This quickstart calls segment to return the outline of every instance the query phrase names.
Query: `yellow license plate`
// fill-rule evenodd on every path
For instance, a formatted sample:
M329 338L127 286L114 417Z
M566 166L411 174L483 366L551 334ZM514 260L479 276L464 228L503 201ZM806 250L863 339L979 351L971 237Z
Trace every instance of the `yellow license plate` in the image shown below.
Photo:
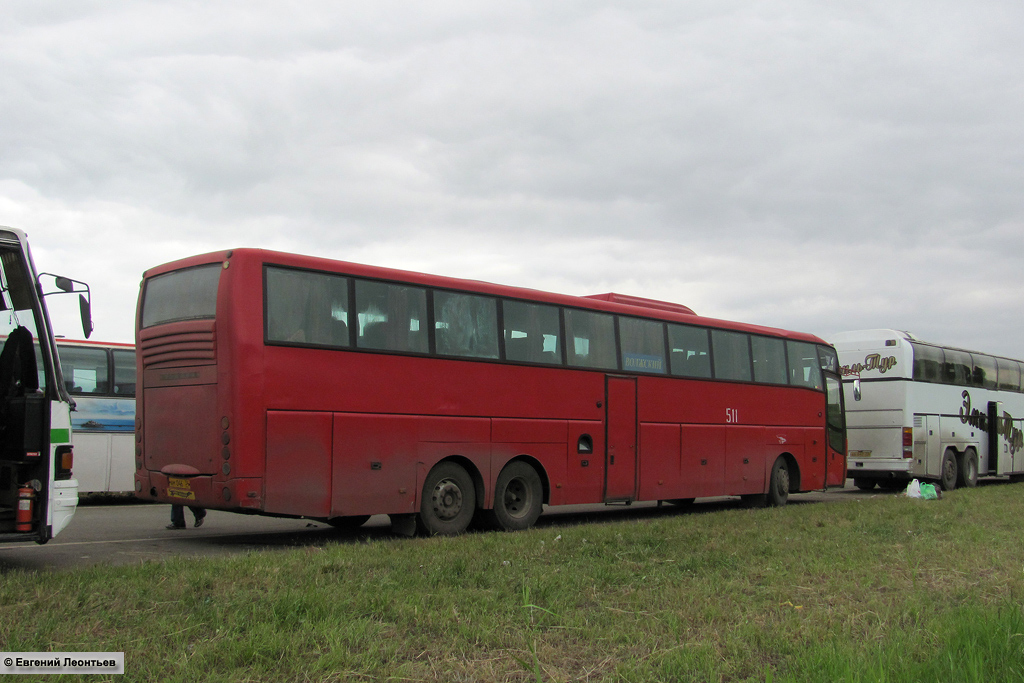
M185 500L195 500L195 494L191 489L189 479L173 477L168 477L168 496Z
M864 458L869 458L872 454L872 450L855 450L849 452L849 456L851 459Z

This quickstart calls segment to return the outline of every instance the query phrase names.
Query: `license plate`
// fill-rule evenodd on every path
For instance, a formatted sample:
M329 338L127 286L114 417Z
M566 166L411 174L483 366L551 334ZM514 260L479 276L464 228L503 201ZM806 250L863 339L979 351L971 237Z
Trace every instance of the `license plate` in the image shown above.
M872 450L855 450L849 452L849 458L853 459L864 458L869 458L872 454Z
M168 477L168 488L167 492L169 497L187 500L196 500L195 493L191 490L190 481L189 479L173 477Z

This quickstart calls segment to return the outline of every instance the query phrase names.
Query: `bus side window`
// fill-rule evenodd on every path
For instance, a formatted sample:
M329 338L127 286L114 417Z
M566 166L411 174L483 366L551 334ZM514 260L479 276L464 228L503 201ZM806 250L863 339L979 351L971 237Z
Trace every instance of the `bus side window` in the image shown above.
M943 383L965 386L973 386L973 362L969 353L950 349L945 349L945 355L944 374Z
M700 378L712 378L709 348L709 330L705 328L670 324L668 327L671 352L671 371L673 375Z
M919 381L936 383L942 381L944 361L943 349L911 342L914 357L913 362L913 379Z
M728 380L751 381L751 360L749 340L749 336L742 333L725 330L713 329L711 334L713 353L715 378Z
M558 308L553 306L506 300L502 302L503 312L506 360L550 364L561 364L560 328Z
M753 355L754 375L754 380L759 383L782 384L787 384L785 344L784 340L753 335L751 339L751 346Z
M619 317L619 325L622 369L629 371L666 374L664 330L664 324L660 322L623 317Z
M106 350L100 349L62 346L59 351L62 372L67 390L73 394L101 394L109 392L108 365Z
M568 308L564 310L567 339L572 341L567 346L568 364L572 366L606 369L618 369L615 347L614 315Z
M820 364L818 360L816 348L813 344L802 342L786 341L790 377L788 382L792 385L810 387L819 390L823 388Z
M266 267L266 332L268 341L275 341L345 347L349 346L348 315L348 280L344 277L290 269Z
M113 350L114 382L114 394L119 396L132 397L136 395L136 359L134 351L122 350Z
M428 352L428 340L426 334L426 290L421 288L359 280L355 280L355 287L358 326L356 344L360 348L424 353Z
M441 291L434 291L435 339L437 354L482 358L498 359L497 301L489 297Z

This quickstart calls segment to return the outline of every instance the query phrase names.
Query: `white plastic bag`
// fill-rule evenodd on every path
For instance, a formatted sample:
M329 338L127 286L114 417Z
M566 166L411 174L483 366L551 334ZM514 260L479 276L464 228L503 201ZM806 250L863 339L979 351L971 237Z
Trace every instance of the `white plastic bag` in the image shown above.
M922 496L919 481L915 478L908 486L906 492L906 496L913 498L921 498Z

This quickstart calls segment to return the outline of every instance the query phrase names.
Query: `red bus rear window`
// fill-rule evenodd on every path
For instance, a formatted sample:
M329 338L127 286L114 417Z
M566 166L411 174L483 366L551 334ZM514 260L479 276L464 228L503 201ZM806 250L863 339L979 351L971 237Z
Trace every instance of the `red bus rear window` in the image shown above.
M217 288L222 267L219 263L171 272L153 277L147 281L142 304L142 328L174 321L214 318L216 311Z

